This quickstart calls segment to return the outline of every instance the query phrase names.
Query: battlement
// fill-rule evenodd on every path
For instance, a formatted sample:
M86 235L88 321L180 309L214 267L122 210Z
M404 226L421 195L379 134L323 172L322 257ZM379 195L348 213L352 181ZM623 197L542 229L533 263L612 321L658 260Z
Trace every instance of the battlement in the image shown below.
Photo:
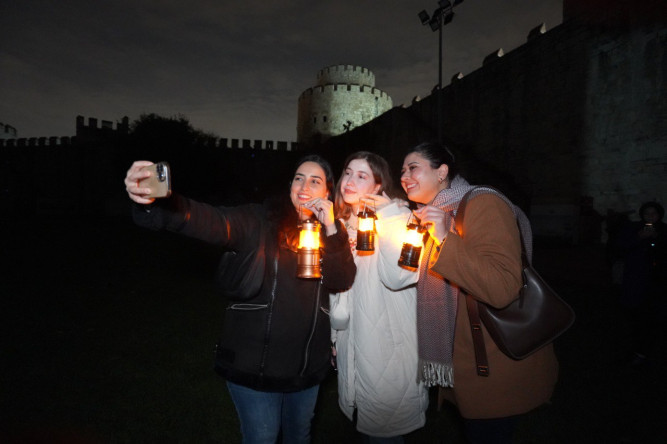
M74 144L76 139L75 137L33 137L29 138L0 139L0 148L27 147L45 147L66 146L70 146Z
M237 149L252 150L275 151L282 151L286 152L299 150L296 142L261 140L217 138L210 138L198 141L199 145L205 146L210 148L227 149L233 150ZM0 148L29 147L49 147L70 146L78 143L79 139L76 137L41 137L6 139L0 139Z
M88 117L88 125L85 124L85 117L80 115L76 117L76 134L79 136L86 132L97 131L99 130L104 131L116 131L123 134L128 134L129 130L129 118L126 116L122 118L120 122L116 122L116 129L113 125L113 122L106 120L101 120L101 126L98 127L98 118Z
M372 87L375 86L375 75L368 69L363 67L351 65L333 65L322 69L317 74L317 85L320 86L331 84L354 84L368 86Z
M486 55L482 61L482 67L489 65L505 56L505 52L501 47ZM543 35L547 32L546 23L542 23L529 31L527 35L527 41L529 42ZM466 76L461 72L457 72L450 78L450 84L453 84L461 80ZM422 98L418 96L413 98L412 103L420 102ZM437 89L437 85L433 88L432 94Z
M345 92L364 93L383 99L390 99L389 95L384 91L383 91L378 88L365 85L353 84L328 84L326 85L320 85L306 89L299 97L299 101L306 99L318 94L324 94L322 95L337 93L345 94Z
M298 145L296 142L261 140L218 138L212 138L199 141L200 145L212 148L235 150L235 149L290 152L298 150ZM76 145L79 140L75 137L31 137L33 138L0 139L0 148L31 147L55 147Z
M6 124L4 124L0 122L0 140L5 139L12 138L16 138L17 134L17 132L16 128Z
M249 150L276 151L281 151L285 152L298 150L298 144L295 142L261 140L217 138L208 138L198 141L198 144L211 148L226 149L234 150L238 149Z

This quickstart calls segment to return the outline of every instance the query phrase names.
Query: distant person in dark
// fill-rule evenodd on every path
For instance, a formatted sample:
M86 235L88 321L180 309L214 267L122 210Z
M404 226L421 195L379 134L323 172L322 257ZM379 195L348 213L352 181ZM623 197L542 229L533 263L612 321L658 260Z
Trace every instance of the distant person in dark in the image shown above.
M623 261L623 270L620 301L623 311L627 315L630 324L632 352L628 358L628 364L642 364L650 357L657 339L667 316L667 232L666 225L663 221L664 209L658 202L645 202L639 209L640 221L630 222L619 234L616 244Z
M125 184L129 196L135 203L132 216L138 225L153 229L165 229L236 251L240 257L249 258L249 264L258 257L263 260L262 272L254 278L263 280L256 294L228 300L221 339L216 351L216 371L226 379L228 389L239 416L244 444L274 444L281 435L284 443L309 443L312 418L320 384L331 369L330 328L328 316L329 292L345 290L352 285L356 270L344 225L334 217L334 206L331 200L334 190L334 179L330 164L317 155L304 157L297 165L289 188L279 201L230 207L215 207L175 194L168 198L155 200L146 197L152 190L141 183L151 174L143 168L153 163L145 161L136 161L127 172ZM298 223L302 220L315 218L322 224L321 241L321 278L307 279L297 277L297 243L299 238Z
M424 143L411 149L404 158L400 180L409 200L419 207L413 212L429 230L420 261L417 291L417 322L419 357L419 378L428 386L440 386L439 399L445 399L456 405L463 418L465 434L470 443L510 444L518 416L538 407L550 399L557 378L558 364L551 343L522 360L513 360L501 352L486 330L482 328L485 341L489 370L488 376L478 376L466 299L467 291L478 301L500 308L509 304L518 297L522 282L521 238L514 210L498 195L487 191L473 192L467 204L462 224L463 238L455 230L454 221L461 199L473 186L457 173L457 167L450 152L440 144Z

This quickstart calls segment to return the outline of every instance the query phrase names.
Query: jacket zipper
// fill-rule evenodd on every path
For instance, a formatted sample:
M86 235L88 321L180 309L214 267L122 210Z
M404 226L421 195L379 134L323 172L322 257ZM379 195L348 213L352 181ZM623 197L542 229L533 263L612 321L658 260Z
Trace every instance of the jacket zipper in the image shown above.
M305 349L304 354L304 359L303 366L300 373L300 376L303 376L306 370L308 363L310 347L314 334L316 328L317 322L318 313L320 305L320 295L321 281L318 281L317 285L315 302L314 309L313 313L314 313L313 321L311 325L311 329Z
M269 340L271 328L273 309L273 305L275 298L275 293L277 285L278 256L278 255L276 254L274 258L274 275L271 293L271 299L269 303L269 311L266 324L265 333L264 344L260 363L259 376L261 380L263 377L264 371L268 350Z

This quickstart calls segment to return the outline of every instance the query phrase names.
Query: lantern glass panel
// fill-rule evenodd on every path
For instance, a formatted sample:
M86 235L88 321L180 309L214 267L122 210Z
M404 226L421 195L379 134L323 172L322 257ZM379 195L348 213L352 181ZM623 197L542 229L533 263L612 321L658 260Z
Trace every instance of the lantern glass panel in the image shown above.
M364 217L358 219L359 223L358 224L358 230L361 231L373 231L374 229L374 218L370 217Z
M417 228L415 227L416 228L412 228L407 231L406 236L405 242L414 246L422 246L422 244L423 234L419 232Z
M308 221L303 224L299 237L299 243L298 248L314 249L318 249L320 246L319 225Z

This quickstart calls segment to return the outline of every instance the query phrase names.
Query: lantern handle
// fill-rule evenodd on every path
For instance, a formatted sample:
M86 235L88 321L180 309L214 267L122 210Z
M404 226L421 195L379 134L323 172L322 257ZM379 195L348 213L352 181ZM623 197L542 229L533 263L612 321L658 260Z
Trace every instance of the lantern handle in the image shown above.
M417 225L417 229L420 233L426 231L426 227L421 225L421 219L414 214L412 210L411 209L408 219L406 223L406 227L410 225L410 219L414 219Z
M366 210L368 201L372 201L372 211L377 214L376 205L376 200L371 197L364 197L360 199L363 203L363 208L361 212L361 213L366 214Z

